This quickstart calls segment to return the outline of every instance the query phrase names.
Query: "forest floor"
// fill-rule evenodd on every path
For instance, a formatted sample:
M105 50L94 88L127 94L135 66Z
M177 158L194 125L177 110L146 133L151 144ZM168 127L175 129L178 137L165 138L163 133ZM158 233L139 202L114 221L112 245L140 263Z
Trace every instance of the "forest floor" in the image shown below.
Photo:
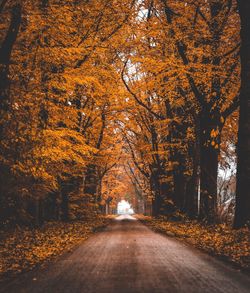
M39 228L17 227L8 232L4 231L0 231L0 282L10 278L16 275L29 270L39 265L43 265L48 261L53 259L62 254L73 249L84 240L85 240L96 231L98 231L106 226L110 223L112 216L111 218L100 216L86 221L58 222L54 221L45 224Z
M163 217L157 218L148 217L148 216L137 215L136 217L146 225L155 231L162 233L168 236L178 238L202 250L219 257L224 260L231 262L237 267L250 273L250 232L248 228L244 228L237 230L235 230L223 224L207 226L197 222L197 221L184 220L180 221L170 221Z

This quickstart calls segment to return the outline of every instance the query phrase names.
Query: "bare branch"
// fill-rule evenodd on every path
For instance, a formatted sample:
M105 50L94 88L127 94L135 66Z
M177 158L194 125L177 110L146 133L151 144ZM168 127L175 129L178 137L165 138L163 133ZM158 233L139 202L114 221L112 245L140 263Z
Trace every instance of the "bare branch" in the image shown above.
M226 53L221 56L220 58L224 58L230 55L236 51L236 50L240 48L241 43L239 42L237 45Z

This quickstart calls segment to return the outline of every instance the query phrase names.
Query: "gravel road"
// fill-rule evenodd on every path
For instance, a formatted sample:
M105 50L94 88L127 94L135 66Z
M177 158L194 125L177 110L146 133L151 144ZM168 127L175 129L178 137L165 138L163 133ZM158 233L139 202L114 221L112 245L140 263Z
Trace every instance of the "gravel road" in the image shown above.
M44 268L34 270L23 275L0 288L0 292L9 293L13 292L38 293L62 293L66 292L75 293L81 292L106 293L145 292L152 293L156 292L173 293L177 292L194 293L211 293L216 292L233 293L250 293L250 277L232 268L228 265L177 240L169 238L154 232L130 216L120 216L107 228L102 232L98 233L91 237L72 252L66 254Z

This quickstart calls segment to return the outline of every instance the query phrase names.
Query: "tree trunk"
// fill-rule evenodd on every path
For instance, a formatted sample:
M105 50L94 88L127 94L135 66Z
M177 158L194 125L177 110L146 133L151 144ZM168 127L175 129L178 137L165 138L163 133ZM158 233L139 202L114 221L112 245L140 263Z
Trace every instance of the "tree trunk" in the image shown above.
M174 197L173 195L175 206L180 210L182 210L184 205L185 186L185 179L182 172L181 171L176 169L173 173L174 185Z
M240 17L241 19L241 38L242 42L241 51L241 79L240 102L240 109L239 126L238 137L237 154L238 158L237 171L236 198L236 206L234 224L235 229L246 225L250 226L250 151L250 123L249 119L250 99L250 28L250 1L238 0Z
M174 212L175 210L174 206L172 203L173 198L172 197L172 193L170 189L169 183L165 182L160 182L161 180L160 179L161 175L157 172L157 174L155 173L151 175L151 181L150 186L151 184L151 189L154 193L154 197L152 201L152 216L156 217L160 215L166 215Z
M199 121L196 121L196 135L194 143L189 146L189 156L192 160L192 175L187 182L185 200L185 211L190 218L193 219L197 217L198 215L198 191L199 181L200 175L199 177L200 157L200 147L199 134L198 136L200 126L199 125Z
M175 149L174 162L178 163L178 165L174 166L173 175L173 184L174 182L173 191L173 197L175 205L179 210L183 211L185 201L185 197L186 181L184 173L185 167L185 160L184 155L176 150Z
M84 193L86 194L93 195L93 200L94 202L97 191L97 181L96 166L92 164L90 165L88 165L85 178L84 187Z
M217 182L218 166L218 162L220 143L220 138L221 126L217 118L216 120L213 114L205 113L204 112L201 114L200 127L200 191L200 213L199 215L200 219L205 221L209 223L214 223L217 219Z
M98 206L99 212L103 213L104 212L103 207L101 204L102 200L102 177L101 179L99 175L97 178L96 196L96 203Z
M184 210L185 208L185 213L192 219L196 218L198 214L198 187L199 181L198 166L199 168L198 162L194 160L193 163L193 172L191 178L188 180L186 188L185 205Z
M160 211L162 203L160 195L160 189L158 180L158 176L157 176L154 174L152 174L151 177L151 190L153 191L154 197L152 200L152 216L155 217L159 216L160 215Z
M21 6L22 5L18 4L13 7L12 11L11 22L8 31L0 49L0 111L7 111L9 107L9 95L8 91L9 87L9 81L8 77L10 61L11 57L12 50L18 34L19 29L21 22ZM2 137L2 126L1 124L0 133L0 140Z
M161 208L162 202L160 197L159 194L155 194L153 199L152 202L152 216L154 217L158 217L161 213Z
M200 198L200 218L209 222L213 222L216 220L217 208L217 181L218 159L218 154L214 149L210 147L202 146L201 149L201 162L200 187L201 191Z
M4 137L4 115L8 112L10 104L9 97L9 90L10 84L8 76L9 72L9 68L12 50L17 37L17 36L21 22L21 5L18 4L13 7L11 16L11 20L9 28L4 40L1 45L0 50L0 141L2 141ZM4 186L6 183L5 176L6 170L8 174L8 168L0 162L0 205L3 200L4 196ZM6 1L1 4L4 5Z
M69 191L70 193L69 183L67 182L62 182L61 187L61 217L63 221L68 221L69 219Z
M43 225L44 221L44 212L43 203L44 205L42 198L41 200L40 198L36 200L35 205L35 211L36 209L35 216L35 220L36 226L40 227L41 226Z
M192 176L187 183L186 190L186 194L185 199L186 197L184 212L190 217L188 218L194 219L197 217L198 213L198 174L197 170L194 170Z

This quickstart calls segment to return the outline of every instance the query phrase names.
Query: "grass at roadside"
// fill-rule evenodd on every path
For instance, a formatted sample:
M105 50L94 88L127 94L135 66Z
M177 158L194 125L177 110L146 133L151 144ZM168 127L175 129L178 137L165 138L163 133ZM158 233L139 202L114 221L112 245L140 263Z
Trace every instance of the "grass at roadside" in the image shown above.
M227 260L244 269L250 272L250 232L248 228L244 228L239 230L234 230L227 226L222 224L211 226L206 226L196 221L168 221L165 217L155 218L138 215L137 218L154 230L165 234L172 237L177 237L197 247L214 255L220 256L223 259Z
M89 237L94 231L96 231L110 223L111 219L104 217L98 217L84 221L77 221L64 223L62 222L49 222L40 228L28 228L20 227L8 232L0 232L0 281L5 280L17 274L31 269L66 252L71 250L78 244Z

